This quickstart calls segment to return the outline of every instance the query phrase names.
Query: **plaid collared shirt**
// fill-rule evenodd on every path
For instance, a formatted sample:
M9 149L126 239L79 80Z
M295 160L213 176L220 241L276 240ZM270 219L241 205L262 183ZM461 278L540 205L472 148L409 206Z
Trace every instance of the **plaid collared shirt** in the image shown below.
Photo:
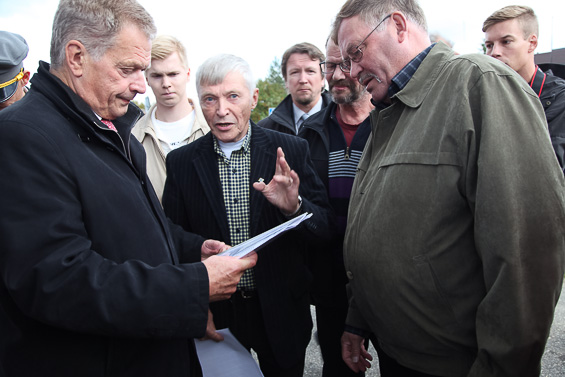
M435 42L419 54L406 65L392 80L392 82L388 90L388 97L391 98L406 86L415 73L422 62L435 44Z
M231 245L234 246L249 239L249 218L250 214L249 193L249 188L251 164L250 144L251 132L250 126L242 146L239 150L233 151L228 159L222 150L216 138L214 136L214 148L218 159L219 173L228 220L231 241ZM238 289L251 290L256 289L253 269L248 269L244 274L238 284Z

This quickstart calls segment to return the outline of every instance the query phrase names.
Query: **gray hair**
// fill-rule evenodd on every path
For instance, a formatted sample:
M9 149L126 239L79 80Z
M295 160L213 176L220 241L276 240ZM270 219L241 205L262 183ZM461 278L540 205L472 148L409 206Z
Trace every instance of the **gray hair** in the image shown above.
M137 26L151 40L156 33L156 27L150 14L135 0L61 0L55 15L53 23L50 55L52 67L56 69L61 67L65 59L65 52L66 44L72 40L80 41L95 61L101 59L105 52L115 44L116 37L126 24Z
M207 59L199 68L196 74L195 83L198 95L200 98L201 88L206 85L216 85L221 83L228 74L235 71L242 75L252 96L256 87L256 83L249 65L246 61L239 57L228 54L221 54Z
M416 0L348 0L342 7L335 19L333 24L331 37L337 44L338 40L338 32L342 21L347 18L358 16L370 27L374 27L385 17L393 12L398 11L405 15L407 19L418 25L422 30L427 32L427 24L424 12Z

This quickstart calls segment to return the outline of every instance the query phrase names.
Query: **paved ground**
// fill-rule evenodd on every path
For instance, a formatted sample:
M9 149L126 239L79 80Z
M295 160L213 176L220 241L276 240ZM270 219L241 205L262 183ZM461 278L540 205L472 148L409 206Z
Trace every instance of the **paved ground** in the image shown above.
M565 377L565 299L562 294L561 300L558 303L553 324L544 355L542 361L542 377ZM322 363L319 347L313 338L308 348L306 362L304 377L321 377ZM375 361L372 368L366 373L366 377L379 377L378 365ZM372 354L376 360L376 355L373 349Z

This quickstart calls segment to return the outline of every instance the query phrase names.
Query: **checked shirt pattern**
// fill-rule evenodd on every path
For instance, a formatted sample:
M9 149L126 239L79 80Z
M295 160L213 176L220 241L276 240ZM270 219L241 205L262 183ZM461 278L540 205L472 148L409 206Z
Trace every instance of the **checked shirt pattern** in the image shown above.
M220 147L215 137L214 140L214 148L218 159L219 173L228 220L231 241L231 245L234 246L249 239L249 227L250 207L249 200L251 160L250 147L251 128L250 127L241 149L232 152L229 160ZM254 274L254 268L246 270L238 284L238 289L247 290L252 290L256 289Z

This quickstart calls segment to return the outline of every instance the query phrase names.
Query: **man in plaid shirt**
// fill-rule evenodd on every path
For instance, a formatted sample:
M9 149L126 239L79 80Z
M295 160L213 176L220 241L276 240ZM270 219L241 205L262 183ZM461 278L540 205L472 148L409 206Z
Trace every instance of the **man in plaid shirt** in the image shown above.
M209 59L200 68L195 79L201 107L212 132L197 141L170 153L167 159L167 178L163 198L164 209L172 220L186 229L235 245L305 212L314 214L299 227L277 238L259 251L260 257L256 267L246 271L232 299L212 305L216 327L228 326L241 343L248 349L255 349L264 375L303 376L305 351L310 339L312 326L309 301L309 292L312 276L306 265L306 244L328 240L330 232L329 206L326 192L311 163L307 142L294 136L258 127L250 121L250 115L258 100L258 93L248 64L240 58L230 55L220 55ZM217 340L222 339L210 326L208 336Z

